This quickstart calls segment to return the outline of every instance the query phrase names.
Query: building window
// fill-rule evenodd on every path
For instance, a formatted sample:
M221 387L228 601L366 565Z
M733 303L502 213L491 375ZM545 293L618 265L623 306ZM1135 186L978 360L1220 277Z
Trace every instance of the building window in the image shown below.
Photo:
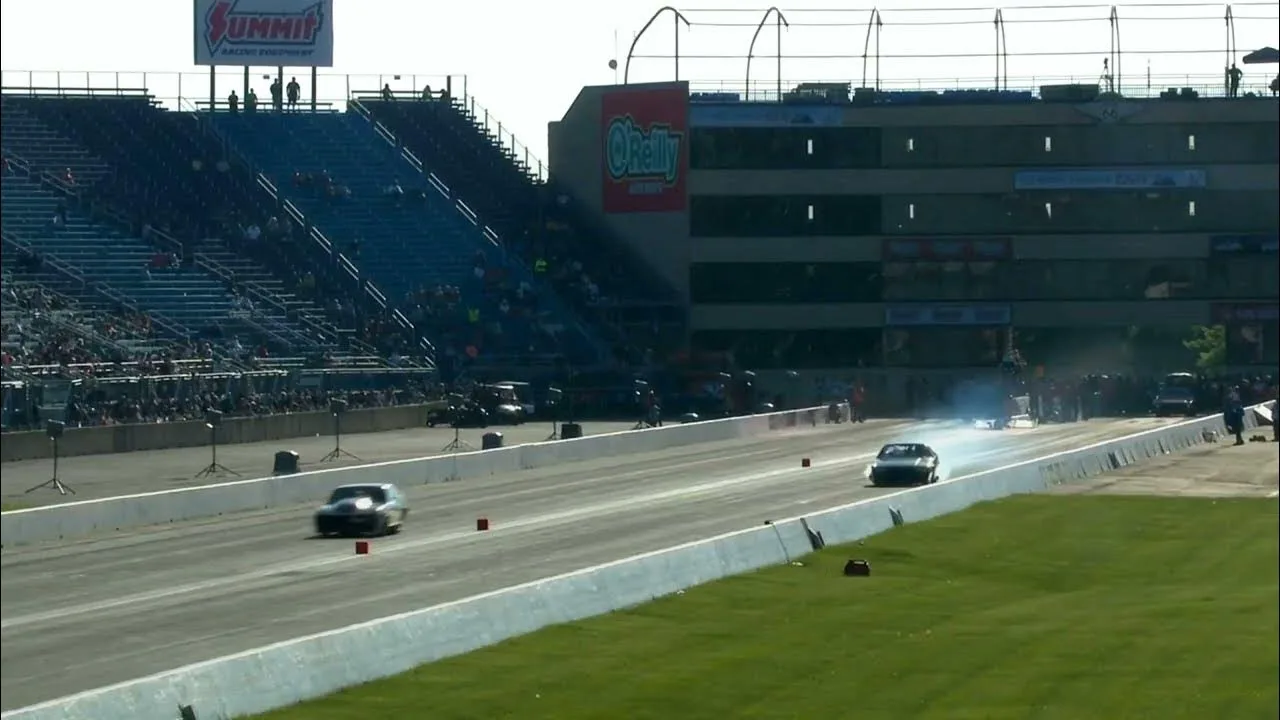
M910 153L915 151L914 138L907 138L906 143L906 151Z
M811 222L815 220L815 209L814 205L810 204L807 207L807 219Z
M1187 137L1187 151L1196 151L1196 136L1193 134L1189 134Z
M1187 209L1188 217L1196 217L1196 202L1193 200L1187 202L1188 204Z
M809 156L813 156L814 152L814 142L812 138L806 139L806 154Z
M1046 218L1051 220L1053 217L1053 204L1050 202L1045 202L1044 205L1045 214Z
M1044 153L1052 153L1052 138L1049 136L1044 136Z
M915 220L915 207L914 203L908 203L908 219Z

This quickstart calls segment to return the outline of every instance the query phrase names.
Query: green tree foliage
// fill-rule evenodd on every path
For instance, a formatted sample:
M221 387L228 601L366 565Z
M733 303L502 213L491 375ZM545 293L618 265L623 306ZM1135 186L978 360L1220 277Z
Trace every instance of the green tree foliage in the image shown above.
M1196 365L1200 369L1211 369L1221 367L1226 364L1226 332L1225 327L1218 325L1193 327L1191 336L1182 343L1186 348L1197 353Z

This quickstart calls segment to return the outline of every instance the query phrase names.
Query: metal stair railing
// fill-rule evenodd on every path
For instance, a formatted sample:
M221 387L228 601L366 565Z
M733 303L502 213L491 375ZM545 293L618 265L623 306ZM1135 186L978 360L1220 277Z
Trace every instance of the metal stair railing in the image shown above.
M40 184L77 201L82 201L82 196L77 189L68 185L53 172L44 171L39 174ZM185 255L185 247L181 242L161 230L152 228L148 236L156 240L160 248L174 253L181 257ZM108 208L103 211L110 219L127 226L130 222L128 218L114 209ZM264 336L273 338L285 345L290 345L279 333L268 331L258 323L253 326L264 331ZM229 279L226 275L226 271L220 267L215 270L212 265L206 265L206 271L211 271L225 281ZM153 325L156 313L148 311L148 315L153 317ZM190 330L185 333L190 337Z
M358 98L349 101L349 106L361 117L371 124L380 138L399 151L401 157L420 175L427 177L430 185L444 198L452 203L457 211L473 226L479 229L482 235L499 253L505 265L521 271L521 275L531 279L535 288L539 288L544 296L548 297L558 304L563 304L555 288L532 273L522 258L513 258L499 234L481 220L478 214L459 197L433 172L426 170L420 159L400 141L398 137L373 117L371 113ZM564 313L575 331L595 347L599 361L608 357L609 351L583 323L580 313L564 306ZM603 323L620 338L625 337L619 329Z
M236 146L218 132L201 113L192 113L204 131L222 143L227 156L252 172L258 187L268 194L275 206L279 207L296 223L303 228L306 235L318 248L328 261L350 277L370 300L382 310L388 313L396 324L404 331L417 339L417 346L431 369L436 367L436 348L427 338L417 331L413 323L396 307L389 306L385 295L370 281L363 278L359 269L342 253L336 249L331 241L318 230L294 203L281 195L278 189L264 173L260 172Z
M42 319L57 327L84 339L88 340L102 348L127 356L135 355L135 350L96 331L91 325L93 310L81 307L77 300L61 292L48 289L65 300L68 306L59 310L40 311ZM85 322L74 322L63 316L66 312L82 318ZM31 282L31 286L42 287L39 282ZM10 278L9 282L18 282L21 286L29 283L14 281Z
M228 314L234 319L243 320L286 347L290 347L301 344L305 346L316 347L316 343L287 322L277 322L273 319L249 310L238 311L234 310ZM236 282L233 273L219 264L206 262L201 268L213 275L229 286L240 286L250 290L246 294L251 301L255 299L264 304L270 305L273 298L263 292L255 292L245 286ZM272 320L272 326L268 326L263 320ZM195 263L200 266L198 256ZM283 305L278 308L283 312Z
M388 299L374 283L363 278L361 272L344 253L340 252L329 238L313 225L293 202L280 196L278 190L264 174L258 172L257 181L262 188L278 201L286 213L300 226L306 228L307 235L328 257L329 261L335 263L371 300L378 308L387 313L400 328L418 338L419 349L423 351L431 367L435 367L435 348L426 337L416 332L416 328L400 310L390 305Z
M39 256L42 261L42 267L51 269L57 274L73 282L134 313L148 315L153 326L174 337L185 339L192 337L191 330L162 314L143 309L134 301L113 288L103 283L86 279L75 267L63 261L55 254L43 252L10 231L1 232L4 242L11 245L13 249Z
M674 287L663 277L650 269L647 263L627 244L614 241L609 245L624 254L633 266L643 269L650 284L664 289L669 299L665 301L656 301L658 305L679 305L680 303L670 299L680 296ZM475 109L485 110L472 99L472 110L468 111L467 107L457 101L447 104L451 109L460 115L475 132L491 144L497 144L499 152L505 150L487 130L488 113L485 111L485 119L483 123L475 113ZM579 221L590 234L611 239L614 234L594 217L583 217L579 212ZM521 173L530 184L529 188L536 192L539 186L549 189L553 187L548 177L529 178L526 173ZM425 137L416 119L405 117ZM513 160L513 165L516 170L520 170ZM468 140L459 136L459 140Z

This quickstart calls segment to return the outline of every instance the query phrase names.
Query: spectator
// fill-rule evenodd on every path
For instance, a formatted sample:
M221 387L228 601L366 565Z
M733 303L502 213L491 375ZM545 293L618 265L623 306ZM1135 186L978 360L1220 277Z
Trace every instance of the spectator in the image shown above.
M230 114L234 115L238 114L239 108L239 97L234 89L233 89L227 98L228 110Z
M300 96L300 86L294 76L289 82L286 89L289 108L290 111L296 111Z
M398 180L399 179L394 179L384 190L384 195L398 205L402 202L405 194L403 189Z
M269 89L271 97L273 111L278 113L283 111L283 89L280 78L276 78L271 84Z
M258 97L254 89L250 87L245 99L245 108L246 114L255 114L258 107Z

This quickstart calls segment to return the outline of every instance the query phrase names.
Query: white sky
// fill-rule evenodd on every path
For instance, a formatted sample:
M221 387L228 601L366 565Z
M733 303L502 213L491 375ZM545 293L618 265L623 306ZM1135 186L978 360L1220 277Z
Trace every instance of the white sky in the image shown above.
M614 82L607 60L617 57L621 69L633 35L661 5L610 0L544 0L537 2L416 2L411 0L337 0L335 11L335 68L321 70L319 98L341 102L346 96L348 74L352 90L374 90L384 82L406 90L411 82L441 87L444 74L466 75L468 92L538 157L545 157L547 121L561 117L582 85ZM44 0L0 4L0 55L4 86L143 86L172 106L176 98L206 99L209 71L192 66L193 4L174 0ZM970 0L881 0L880 75L883 85L917 87L994 86L994 11ZM1155 87L1220 84L1227 55L1226 6L1171 0L1155 5L1119 6L1123 85L1145 87L1149 61ZM1110 46L1107 4L1070 8L1063 0L1013 0L1009 5L1059 5L1059 9L1005 9L1009 88L1059 81L1097 81ZM869 8L824 0L796 0L795 9L781 8L792 27L783 33L783 76L787 83L827 80L860 83ZM708 13L705 9L754 7L740 0L691 0L681 9L694 27L681 30L681 76L706 90L712 84L740 92L745 82L745 56L755 27L767 8ZM640 41L630 73L632 82L670 80L673 76L673 18L666 14ZM1277 46L1279 2L1234 3L1236 45L1240 56L1262 46ZM775 82L777 38L772 21L757 41L752 81L771 91ZM1276 72L1275 66L1246 66L1245 84L1265 85ZM218 94L223 97L241 82L238 68L222 68ZM925 54L976 54L972 58L928 59ZM305 69L288 70L310 92ZM906 24L959 21L970 23L945 27ZM1034 57L1024 54L1073 52L1078 56ZM1177 50L1197 50L1199 54L1168 54ZM254 69L255 79L271 69Z

